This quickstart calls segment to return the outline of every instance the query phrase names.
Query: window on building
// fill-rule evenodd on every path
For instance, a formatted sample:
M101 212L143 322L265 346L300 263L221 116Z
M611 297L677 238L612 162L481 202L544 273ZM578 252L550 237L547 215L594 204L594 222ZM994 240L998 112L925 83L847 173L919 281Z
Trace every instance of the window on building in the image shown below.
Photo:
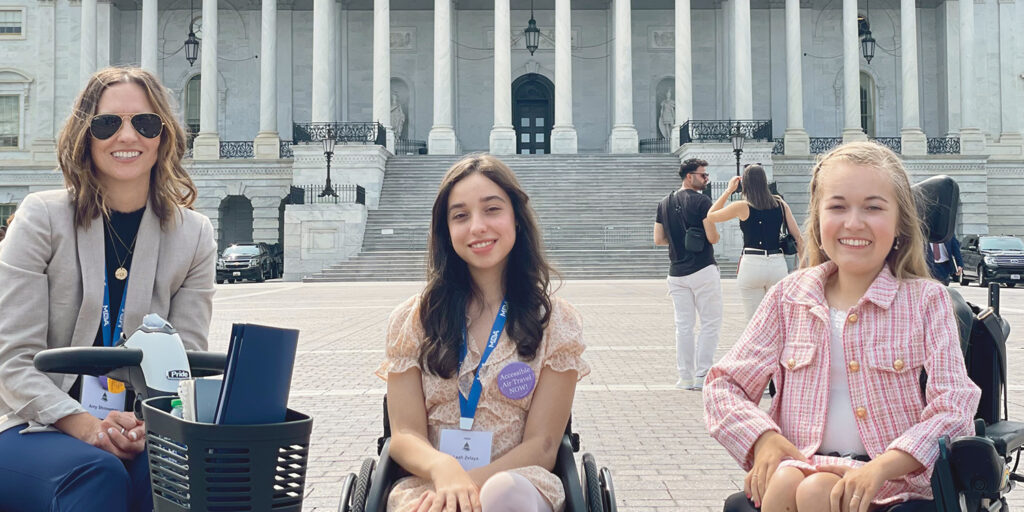
M0 9L0 37L21 37L23 34L23 27L24 11L20 9Z
M14 203L0 203L0 226L7 227L7 220L15 211L18 205Z
M861 116L861 126L865 133L870 137L876 137L876 118L875 114L876 110L876 92L874 82L871 76L866 73L860 73L860 94Z
M5 148L19 148L20 120L20 97L16 95L0 95L0 149Z
M192 147L192 140L199 131L200 127L201 76L197 74L189 79L186 85L185 102L185 127L188 132L188 147Z

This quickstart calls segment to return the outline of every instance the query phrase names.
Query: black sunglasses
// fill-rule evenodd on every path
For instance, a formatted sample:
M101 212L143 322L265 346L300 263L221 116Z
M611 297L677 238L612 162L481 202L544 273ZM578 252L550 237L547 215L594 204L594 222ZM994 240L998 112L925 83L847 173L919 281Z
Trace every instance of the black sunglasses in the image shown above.
M164 124L160 116L154 113L139 113L135 114L102 114L94 116L90 123L90 132L96 138L102 140L110 138L120 130L124 116L128 118L130 123L141 136L152 139L160 136Z

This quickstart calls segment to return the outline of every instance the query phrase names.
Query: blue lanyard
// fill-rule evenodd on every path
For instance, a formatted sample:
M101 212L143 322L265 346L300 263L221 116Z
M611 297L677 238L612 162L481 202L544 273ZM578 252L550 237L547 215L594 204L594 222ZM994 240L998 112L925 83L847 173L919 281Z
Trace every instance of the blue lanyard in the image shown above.
M122 332L123 318L125 306L125 300L127 293L127 281L125 289L122 293L122 299L120 307L113 330L110 329L110 295L106 271L104 274L104 299L102 313L102 331L104 346L110 347L119 341Z
M507 302L504 298L492 327L488 342L481 356L481 360L474 374L474 380L467 398L459 391L460 415L460 430L471 430L476 411L482 391L482 384L479 378L479 372L498 343L506 321L507 311ZM464 322L463 331L463 339L460 348L460 354L459 371L468 352L467 330Z

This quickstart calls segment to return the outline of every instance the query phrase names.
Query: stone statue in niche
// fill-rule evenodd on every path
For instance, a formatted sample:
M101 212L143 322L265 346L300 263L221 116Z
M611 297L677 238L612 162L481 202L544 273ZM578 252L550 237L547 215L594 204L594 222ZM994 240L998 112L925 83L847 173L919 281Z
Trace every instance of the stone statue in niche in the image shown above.
M675 122L675 102L672 97L672 91L670 89L666 91L666 97L660 104L658 124L659 134L659 138L666 139L671 138L671 132Z
M392 90L391 97L390 123L396 137L402 137L406 121L406 116L399 99L398 93Z

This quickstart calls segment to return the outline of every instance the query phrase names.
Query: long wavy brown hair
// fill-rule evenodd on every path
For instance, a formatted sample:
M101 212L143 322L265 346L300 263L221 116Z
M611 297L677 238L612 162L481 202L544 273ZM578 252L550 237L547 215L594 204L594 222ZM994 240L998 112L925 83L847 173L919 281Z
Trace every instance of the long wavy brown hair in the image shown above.
M186 146L185 133L172 110L169 92L153 75L143 69L131 67L108 67L93 74L75 101L71 113L61 130L57 144L58 161L63 174L66 187L73 196L76 226L86 227L100 215L109 216L109 209L106 203L103 187L98 177L98 171L91 160L90 145L92 138L89 128L92 117L96 115L98 103L104 91L115 84L130 83L138 85L143 89L150 104L164 122L156 162L150 174L149 205L165 227L170 222L177 206L191 208L197 196L197 188L182 165L182 159Z
M507 330L509 338L516 343L518 354L529 361L535 357L551 314L550 277L553 270L546 260L540 231L527 194L523 191L511 169L496 157L486 154L468 155L455 163L444 176L433 206L428 244L427 284L422 295L419 315L426 334L419 356L420 365L432 374L451 379L457 368L467 306L470 297L480 292L474 287L467 264L455 252L450 236L447 213L450 193L455 184L469 176L479 173L498 185L510 198L517 227L515 243L508 256L503 279L508 303Z
M802 267L816 266L830 259L823 249L820 233L821 176L839 163L870 167L883 171L893 185L898 211L896 237L893 248L886 257L886 262L894 276L900 279L931 278L924 255L925 241L913 191L908 174L900 158L888 148L876 142L849 142L835 148L820 158L814 167L810 187L810 203L804 229L804 239L808 241L803 252L801 263Z

